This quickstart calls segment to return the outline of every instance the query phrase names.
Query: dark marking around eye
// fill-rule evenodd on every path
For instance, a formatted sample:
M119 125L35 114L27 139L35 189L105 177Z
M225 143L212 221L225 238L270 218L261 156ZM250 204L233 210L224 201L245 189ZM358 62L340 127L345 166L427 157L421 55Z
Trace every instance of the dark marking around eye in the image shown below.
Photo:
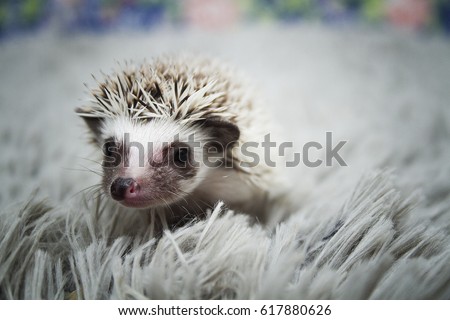
M190 150L187 148L182 147L174 150L173 158L175 163L184 164L188 162L189 160L189 154Z
M120 165L122 159L120 151L120 147L118 143L116 142L114 138L110 137L112 138L105 139L104 143L102 147L104 157L103 164L104 167L115 167Z
M169 160L169 164L184 168L189 164L189 161L191 157L191 151L190 146L186 144L181 142L174 142L168 147L168 151L167 153Z
M173 142L168 148L167 152L167 156L169 161L169 165L173 168L178 171L181 176L188 178L195 176L198 165L194 162L193 155L191 147L187 144L182 142Z

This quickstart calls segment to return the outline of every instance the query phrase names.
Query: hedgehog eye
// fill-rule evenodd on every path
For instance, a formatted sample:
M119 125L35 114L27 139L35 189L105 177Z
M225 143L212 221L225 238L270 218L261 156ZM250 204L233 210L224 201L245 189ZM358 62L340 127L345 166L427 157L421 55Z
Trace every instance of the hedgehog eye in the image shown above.
M189 146L183 143L177 143L177 144L171 146L172 151L171 154L171 158L175 166L183 168L186 168L190 158L190 150Z
M115 142L112 138L110 139L106 139L102 147L103 151L103 155L106 157L111 157L113 154L113 149L117 149L117 147Z
M104 157L103 166L106 167L118 166L119 165L121 160L120 157L119 147L118 146L114 139L110 138L111 139L106 139L103 145L103 153Z
M187 148L181 148L177 150L176 150L174 158L178 162L184 163L188 161L189 151Z

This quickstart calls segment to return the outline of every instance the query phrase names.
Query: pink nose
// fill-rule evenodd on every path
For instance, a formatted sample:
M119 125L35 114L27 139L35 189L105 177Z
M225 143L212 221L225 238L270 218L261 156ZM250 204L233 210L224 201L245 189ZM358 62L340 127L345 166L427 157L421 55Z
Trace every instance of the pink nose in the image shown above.
M113 181L110 191L111 191L111 195L114 200L121 201L125 199L134 197L136 196L138 191L139 191L139 186L135 180L131 178L117 178L117 179Z

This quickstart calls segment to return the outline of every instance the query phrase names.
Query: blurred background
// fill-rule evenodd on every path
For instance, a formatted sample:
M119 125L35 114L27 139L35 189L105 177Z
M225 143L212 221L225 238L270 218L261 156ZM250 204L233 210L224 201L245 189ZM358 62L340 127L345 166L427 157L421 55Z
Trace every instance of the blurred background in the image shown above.
M375 168L396 168L407 190L426 185L426 194L448 194L450 173L449 150L450 132L450 0L183 0L0 0L0 161L0 205L29 198L30 192L38 189L41 195L63 205L75 194L99 181L99 177L86 169L98 170L98 164L92 161L97 153L87 145L87 130L73 110L90 99L84 84L91 88L96 85L91 75L101 78L101 71L108 73L119 68L117 62L133 60L137 64L163 53L187 52L219 58L243 72L256 90L288 141L293 141L298 152L306 142L317 141L324 145L325 132L333 131L335 140L349 141L342 152L349 167L309 168L302 165L293 169L292 179L296 184L296 191L317 192L317 196L351 189L362 173ZM338 189L334 183L323 183L333 174L340 175Z
M58 29L67 32L83 32L87 31L102 32L120 29L149 29L162 24L195 26L201 28L227 28L242 24L283 22L287 24L305 21L319 21L326 24L336 25L362 23L377 26L390 25L401 29L424 32L450 33L450 0L444 0L185 0L181 1L171 0L0 0L0 37L7 37L15 34L39 30L50 25L56 25Z

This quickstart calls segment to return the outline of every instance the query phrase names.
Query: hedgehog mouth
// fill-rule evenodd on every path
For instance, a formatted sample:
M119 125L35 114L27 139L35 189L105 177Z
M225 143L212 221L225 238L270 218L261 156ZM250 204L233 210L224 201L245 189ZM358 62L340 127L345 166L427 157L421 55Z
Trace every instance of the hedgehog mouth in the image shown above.
M109 194L112 199L118 202L125 207L146 209L144 208L153 208L170 205L171 204L179 199L177 193L173 191L157 189L149 187L149 185L138 179L118 177L109 186Z
M171 197L167 196L151 197L151 198L143 196L134 196L136 197L128 198L124 199L118 202L125 207L141 209L147 209L156 208L169 205L177 201L176 197L171 196Z

